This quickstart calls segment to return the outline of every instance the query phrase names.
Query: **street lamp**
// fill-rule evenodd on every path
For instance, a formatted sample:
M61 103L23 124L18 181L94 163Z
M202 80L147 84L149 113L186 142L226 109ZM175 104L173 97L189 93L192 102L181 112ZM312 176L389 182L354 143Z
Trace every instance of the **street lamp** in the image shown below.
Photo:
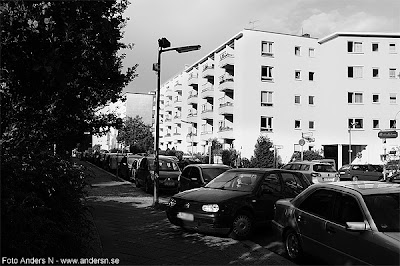
M196 45L179 47L174 47L170 48L170 42L166 38L162 38L158 40L159 47L158 54L158 63L153 65L153 70L157 71L157 87L156 110L156 121L155 144L155 169L154 190L153 205L158 204L158 192L159 178L158 180L159 174L159 130L160 124L159 126L160 106L160 81L161 59L161 54L164 52L176 50L179 53L183 53L198 50L202 47L200 45Z
M351 122L349 125L348 131L349 133L349 164L353 163L352 162L352 153L351 138L351 130L354 126L358 124L357 122Z

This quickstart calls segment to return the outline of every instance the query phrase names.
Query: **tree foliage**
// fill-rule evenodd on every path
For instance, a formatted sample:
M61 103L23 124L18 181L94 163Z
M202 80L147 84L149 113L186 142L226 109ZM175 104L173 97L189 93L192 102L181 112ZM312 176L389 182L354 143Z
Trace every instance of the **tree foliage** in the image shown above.
M118 50L129 47L120 41L122 37L122 29L126 21L121 15L129 3L125 0L119 1L27 1L16 0L12 1L2 1L0 8L1 16L1 94L2 100L1 111L2 115L1 126L2 137L5 145L21 145L33 150L57 143L60 148L65 146L67 140L86 131L95 132L110 121L108 116L96 117L96 110L108 103L117 101L124 86L134 78L136 66L130 67L126 73L121 72L123 55L118 55Z
M257 140L254 151L254 156L251 157L251 165L252 167L261 168L270 168L274 167L274 152L269 149L273 148L273 144L268 137L264 136L260 136Z
M303 160L307 160L309 161L323 159L323 157L318 151L310 150L306 150L304 151L303 152ZM291 159L291 161L301 160L301 152L297 151L295 151L292 156Z
M152 133L152 129L151 125L145 124L140 116L133 117L129 117L125 120L123 128L119 132L118 137L118 141L123 142L127 146L129 145L131 148L131 152L135 153L150 152L154 151L154 139Z

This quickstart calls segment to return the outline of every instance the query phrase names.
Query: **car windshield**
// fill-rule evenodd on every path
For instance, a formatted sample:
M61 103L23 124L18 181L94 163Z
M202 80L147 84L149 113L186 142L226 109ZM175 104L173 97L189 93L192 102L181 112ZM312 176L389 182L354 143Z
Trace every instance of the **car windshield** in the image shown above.
M316 164L313 166L313 170L316 172L336 172L336 171L332 165L328 164Z
M179 167L178 166L175 162L171 161L166 161L161 159L160 161L159 159L159 170L162 171L179 171ZM152 170L156 170L154 168L154 159L150 159L152 160L149 160L150 169Z
M385 194L367 195L363 197L370 213L377 227L380 232L400 232L399 220L400 214L400 193L392 193L390 194Z
M249 192L253 190L259 179L261 179L264 173L250 172L239 172L233 171L231 172L225 172L214 179L208 183L205 187L210 188L238 191L244 191Z
M203 174L203 178L205 182L209 182L210 181L227 170L227 168L205 168L203 169L202 170Z

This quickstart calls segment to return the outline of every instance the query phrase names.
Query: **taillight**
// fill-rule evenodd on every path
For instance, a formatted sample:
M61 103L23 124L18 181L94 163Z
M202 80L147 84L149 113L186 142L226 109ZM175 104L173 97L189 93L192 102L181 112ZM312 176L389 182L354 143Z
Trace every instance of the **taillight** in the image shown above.
M311 176L314 177L319 177L322 175L320 173L316 173L315 172L311 173Z

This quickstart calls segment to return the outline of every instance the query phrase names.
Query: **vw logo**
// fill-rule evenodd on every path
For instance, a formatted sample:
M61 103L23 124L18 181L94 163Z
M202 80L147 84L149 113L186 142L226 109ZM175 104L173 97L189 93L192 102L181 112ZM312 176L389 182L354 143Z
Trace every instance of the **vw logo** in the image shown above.
M183 206L187 209L191 208L190 207L190 203L187 203Z

